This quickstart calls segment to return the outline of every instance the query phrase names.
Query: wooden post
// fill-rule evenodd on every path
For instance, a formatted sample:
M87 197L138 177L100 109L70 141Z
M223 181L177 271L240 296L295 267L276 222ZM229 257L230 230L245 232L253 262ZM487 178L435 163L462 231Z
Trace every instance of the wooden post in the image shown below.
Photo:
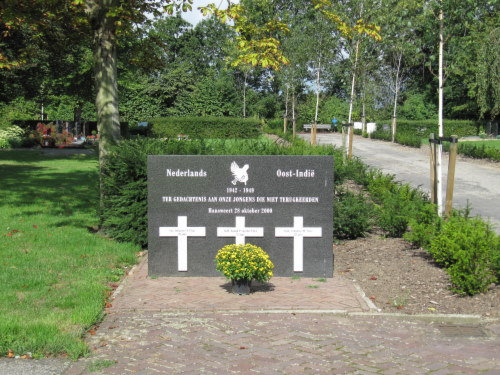
M429 137L430 153L430 175L431 189L430 187L431 193L431 203L435 204L437 203L436 184L436 153L435 134L431 133Z
M344 122L341 124L342 136L342 150L345 155L346 153L346 125Z
M354 130L353 123L349 123L351 124L348 124L348 158L351 159L352 157L353 136Z
M456 162L458 145L458 137L453 135L452 134L449 153L448 173L447 180L447 187L445 209L445 216L450 218L452 211L452 207L454 187L455 173Z
M311 145L316 145L316 141L317 125L315 121L312 125L311 130Z

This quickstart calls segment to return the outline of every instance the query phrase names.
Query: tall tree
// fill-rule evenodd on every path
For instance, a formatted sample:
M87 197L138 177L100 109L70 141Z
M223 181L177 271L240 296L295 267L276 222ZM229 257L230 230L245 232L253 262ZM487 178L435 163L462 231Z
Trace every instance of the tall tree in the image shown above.
M395 142L397 130L397 113L399 97L404 83L409 77L409 69L412 65L418 53L418 45L414 38L417 25L422 12L423 1L406 1L386 0L384 3L384 9L381 20L384 25L382 47L384 62L384 70L386 81L393 96L392 105L392 142Z
M427 3L428 14L427 18L429 22L433 22L434 27L438 27L438 40L429 32L428 37L433 45L429 46L430 53L428 65L431 72L436 72L435 63L436 59L438 63L436 78L438 79L438 133L439 137L443 137L444 133L444 126L443 119L445 111L444 98L445 89L444 85L448 77L455 75L458 67L457 62L457 49L460 47L464 37L470 34L473 26L478 19L492 11L488 0L475 1L471 0L460 1L456 0L432 0ZM436 159L437 179L437 199L438 213L442 215L442 146L440 142L437 146L438 150Z
M350 45L352 49L349 54L352 62L352 75L348 124L349 147L345 148L345 134L343 128L343 146L348 156L352 157L352 147L353 131L352 120L353 104L355 92L356 78L358 71L358 66L360 55L360 45L365 36L373 38L376 40L381 40L380 32L380 27L374 24L371 19L373 9L377 9L377 7L368 7L364 0L353 0L340 4L340 7L336 7L328 0L315 0L316 8L322 12L330 21L336 24L343 37L351 41Z

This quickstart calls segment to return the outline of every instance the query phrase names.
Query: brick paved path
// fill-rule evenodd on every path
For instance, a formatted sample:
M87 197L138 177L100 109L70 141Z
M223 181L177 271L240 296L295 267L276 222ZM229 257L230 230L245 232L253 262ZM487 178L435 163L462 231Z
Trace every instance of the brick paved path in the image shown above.
M90 374L90 365L113 364L97 373L108 374L311 374L500 374L500 326L498 322L459 329L455 326L445 325L437 319L431 321L394 317L367 312L369 308L346 280L336 278L321 282L310 279L294 280L283 278L273 279L273 289L261 288L250 296L238 296L227 293L225 279L211 278L161 278L154 280L146 278L146 266L144 262L127 281L108 311L107 317L89 340L94 355L73 364L64 375ZM342 305L336 298L337 293L350 302ZM196 290L192 289L196 279L205 283Z

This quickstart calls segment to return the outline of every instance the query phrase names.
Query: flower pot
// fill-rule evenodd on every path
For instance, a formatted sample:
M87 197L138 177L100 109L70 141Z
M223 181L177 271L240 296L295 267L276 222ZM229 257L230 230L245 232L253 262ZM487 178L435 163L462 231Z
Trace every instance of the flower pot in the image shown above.
M232 279L232 291L234 294L243 295L249 295L250 293L252 280L246 279L242 279L236 280Z

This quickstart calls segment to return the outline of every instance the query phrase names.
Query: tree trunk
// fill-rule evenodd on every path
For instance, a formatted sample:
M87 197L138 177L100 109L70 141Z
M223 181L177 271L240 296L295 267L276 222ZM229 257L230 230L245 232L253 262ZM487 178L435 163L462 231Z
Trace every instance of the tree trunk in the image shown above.
M395 83L394 88L394 103L393 107L392 128L392 141L394 144L396 135L397 127L397 105L398 97L400 86L400 74L402 58L402 51L398 56L397 58L396 71Z
M443 85L443 57L444 49L443 22L444 16L442 8L439 15L439 23L440 27L439 36L439 72L438 103L438 135L441 139L444 135L443 124ZM437 145L437 151L436 164L437 174L436 178L437 182L437 203L439 216L442 216L443 207L442 190L442 144L440 141Z
M362 80L362 90L361 94L362 102L362 113L361 117L362 127L362 134L363 136L366 132L366 69L363 69Z
M248 73L246 72L244 72L244 79L243 96L243 118L246 118L246 93L247 81Z
M87 0L86 5L88 14L94 33L94 67L96 91L96 101L97 125L99 136L99 154L100 166L102 167L103 159L108 152L110 146L117 143L121 137L118 107L117 66L117 48L115 20L106 14L110 8L116 5L116 0Z
M352 151L353 131L352 120L353 104L355 89L355 83L357 67L358 59L358 53L359 49L360 39L358 39L356 43L355 52L355 59L354 63L352 80L351 91L348 120L348 136L349 142L348 147L346 150L347 155L350 159L352 156Z
M362 114L361 118L362 124L362 134L365 134L366 132L366 113L365 92L363 88L362 99Z
M102 210L104 206L104 193L103 186L102 171L104 164L104 159L108 152L110 147L118 142L121 136L119 119L118 104L117 71L117 48L115 19L107 14L111 7L116 5L116 0L88 0L85 2L86 12L93 30L94 36L94 49L93 53L94 61L94 69L96 92L96 100L97 128L99 136L100 198L100 209Z
M311 131L311 143L312 145L316 145L317 128L318 118L319 106L320 88L320 84L321 62L321 56L318 63L316 82L316 98L315 115L314 122Z
M283 132L286 133L287 131L288 111L288 103L289 89L287 84L286 89L285 106L284 123L283 127L284 125Z

